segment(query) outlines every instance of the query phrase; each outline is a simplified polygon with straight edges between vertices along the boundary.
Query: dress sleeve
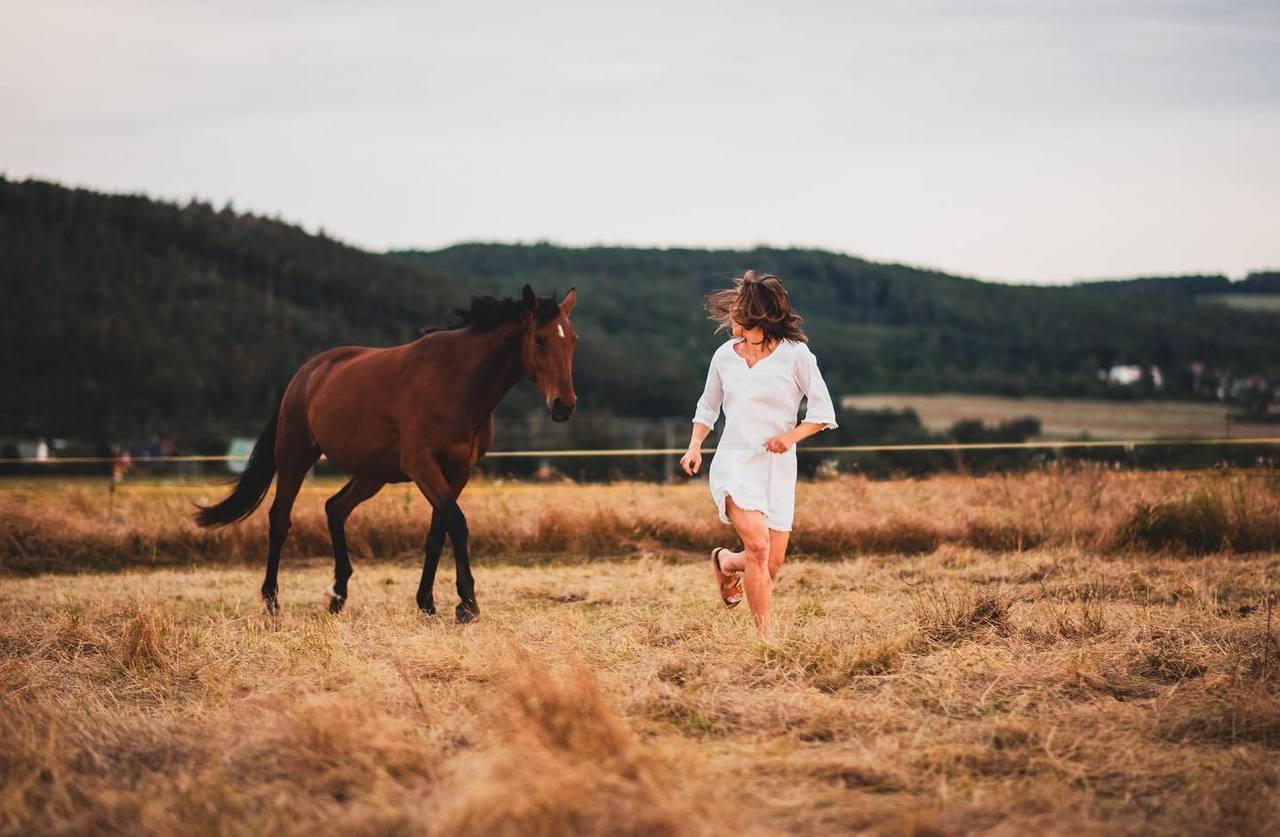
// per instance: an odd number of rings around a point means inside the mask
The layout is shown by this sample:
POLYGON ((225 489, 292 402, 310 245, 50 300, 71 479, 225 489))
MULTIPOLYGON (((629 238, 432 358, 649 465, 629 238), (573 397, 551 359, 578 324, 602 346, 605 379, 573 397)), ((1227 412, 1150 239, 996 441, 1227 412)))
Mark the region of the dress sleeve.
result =
POLYGON ((836 429, 837 425, 833 403, 827 387, 819 369, 815 356, 807 346, 802 346, 802 351, 798 353, 795 369, 795 378, 797 384, 808 400, 806 412, 802 422, 823 424, 825 429, 836 429))
POLYGON ((724 396, 721 376, 714 356, 713 355, 708 372, 704 391, 697 404, 693 422, 702 424, 713 430, 719 416, 724 396))

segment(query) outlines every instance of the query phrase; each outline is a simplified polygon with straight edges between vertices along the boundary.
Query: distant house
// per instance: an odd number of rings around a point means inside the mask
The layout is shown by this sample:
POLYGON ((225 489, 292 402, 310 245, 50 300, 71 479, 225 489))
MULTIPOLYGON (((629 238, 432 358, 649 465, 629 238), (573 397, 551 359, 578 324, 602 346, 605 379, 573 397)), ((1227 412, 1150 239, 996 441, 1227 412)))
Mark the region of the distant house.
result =
MULTIPOLYGON (((1115 365, 1107 369, 1098 371, 1098 378, 1114 386, 1133 386, 1138 384, 1143 380, 1144 368, 1138 365, 1115 365)), ((1165 386, 1162 372, 1159 367, 1153 365, 1148 369, 1152 386, 1157 389, 1161 389, 1165 386)))
POLYGON ((1139 383, 1142 377, 1142 368, 1135 365, 1117 365, 1105 370, 1099 370, 1098 377, 1110 384, 1118 386, 1129 386, 1139 383))

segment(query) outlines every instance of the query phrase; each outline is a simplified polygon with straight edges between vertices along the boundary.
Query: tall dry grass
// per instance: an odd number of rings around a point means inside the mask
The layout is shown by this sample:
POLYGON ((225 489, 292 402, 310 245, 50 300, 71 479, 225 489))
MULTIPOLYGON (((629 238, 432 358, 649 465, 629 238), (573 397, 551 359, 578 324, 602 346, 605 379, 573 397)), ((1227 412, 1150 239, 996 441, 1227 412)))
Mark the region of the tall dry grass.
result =
MULTIPOLYGON (((1018 475, 974 478, 958 476, 879 482, 853 477, 799 486, 794 550, 809 557, 838 558, 849 555, 928 554, 944 546, 1015 552, 1041 547, 1085 548, 1098 553, 1161 552, 1184 554, 1280 550, 1280 477, 1232 473, 1126 473, 1086 466, 1018 475)), ((189 521, 193 502, 216 499, 220 488, 144 485, 123 488, 112 510, 104 484, 11 483, 0 489, 0 567, 11 573, 193 564, 259 562, 265 550, 265 510, 240 525, 220 530, 200 530, 189 521)), ((471 547, 476 556, 506 559, 550 555, 578 558, 707 550, 724 542, 727 530, 717 520, 703 483, 675 486, 627 484, 605 486, 476 484, 462 496, 472 529, 471 547)), ((357 511, 347 527, 355 558, 401 557, 421 551, 428 514, 426 504, 410 486, 392 486, 357 511)), ((338 489, 338 482, 308 483, 298 503, 286 557, 325 555, 330 550, 322 499, 338 489)))
POLYGON ((479 568, 485 617, 469 627, 418 617, 411 607, 417 572, 411 562, 358 567, 348 608, 334 618, 320 604, 329 571, 322 561, 302 562, 283 578, 283 615, 269 619, 257 599, 258 570, 231 567, 0 579, 0 833, 434 833, 438 834, 1043 833, 1270 834, 1280 827, 1280 614, 1268 615, 1268 597, 1280 584, 1277 556, 1119 554, 1103 558, 1072 547, 997 552, 946 543, 930 554, 789 563, 776 594, 778 639, 756 642, 747 612, 720 607, 706 563, 640 559, 479 568))
POLYGON ((301 618, 270 621, 244 612, 217 591, 226 577, 199 578, 161 577, 159 590, 137 577, 115 579, 108 590, 33 583, 3 589, 5 604, 24 603, 0 625, 0 778, 0 832, 143 833, 147 834, 268 832, 484 834, 688 834, 751 831, 711 781, 680 760, 681 748, 647 746, 626 724, 588 666, 570 661, 542 662, 518 651, 504 632, 463 634, 389 615, 387 602, 370 621, 301 618))

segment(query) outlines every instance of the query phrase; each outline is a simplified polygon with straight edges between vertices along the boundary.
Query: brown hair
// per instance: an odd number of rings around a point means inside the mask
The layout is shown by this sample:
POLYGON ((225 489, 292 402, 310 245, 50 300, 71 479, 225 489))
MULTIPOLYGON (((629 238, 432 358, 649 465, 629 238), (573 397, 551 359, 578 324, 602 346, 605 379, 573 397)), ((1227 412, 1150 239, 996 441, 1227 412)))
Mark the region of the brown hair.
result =
POLYGON ((802 318, 792 310, 788 294, 780 279, 773 274, 758 274, 753 270, 747 270, 742 276, 734 279, 734 287, 715 292, 706 297, 705 304, 709 317, 718 323, 717 332, 731 328, 735 319, 746 328, 761 327, 768 341, 786 339, 807 343, 807 337, 801 329, 802 318))

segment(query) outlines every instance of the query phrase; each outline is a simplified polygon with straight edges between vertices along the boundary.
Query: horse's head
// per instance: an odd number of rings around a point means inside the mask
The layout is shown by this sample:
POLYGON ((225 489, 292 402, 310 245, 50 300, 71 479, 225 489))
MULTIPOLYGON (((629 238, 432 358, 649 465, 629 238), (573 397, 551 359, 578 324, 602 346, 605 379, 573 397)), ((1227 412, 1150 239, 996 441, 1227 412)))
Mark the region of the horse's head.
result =
POLYGON ((572 367, 573 355, 579 338, 570 321, 569 316, 576 302, 576 290, 571 289, 558 305, 548 300, 539 300, 529 285, 523 287, 523 299, 526 305, 526 333, 522 353, 522 364, 525 372, 533 381, 544 398, 552 419, 558 422, 568 420, 576 405, 576 396, 573 385, 572 367))

